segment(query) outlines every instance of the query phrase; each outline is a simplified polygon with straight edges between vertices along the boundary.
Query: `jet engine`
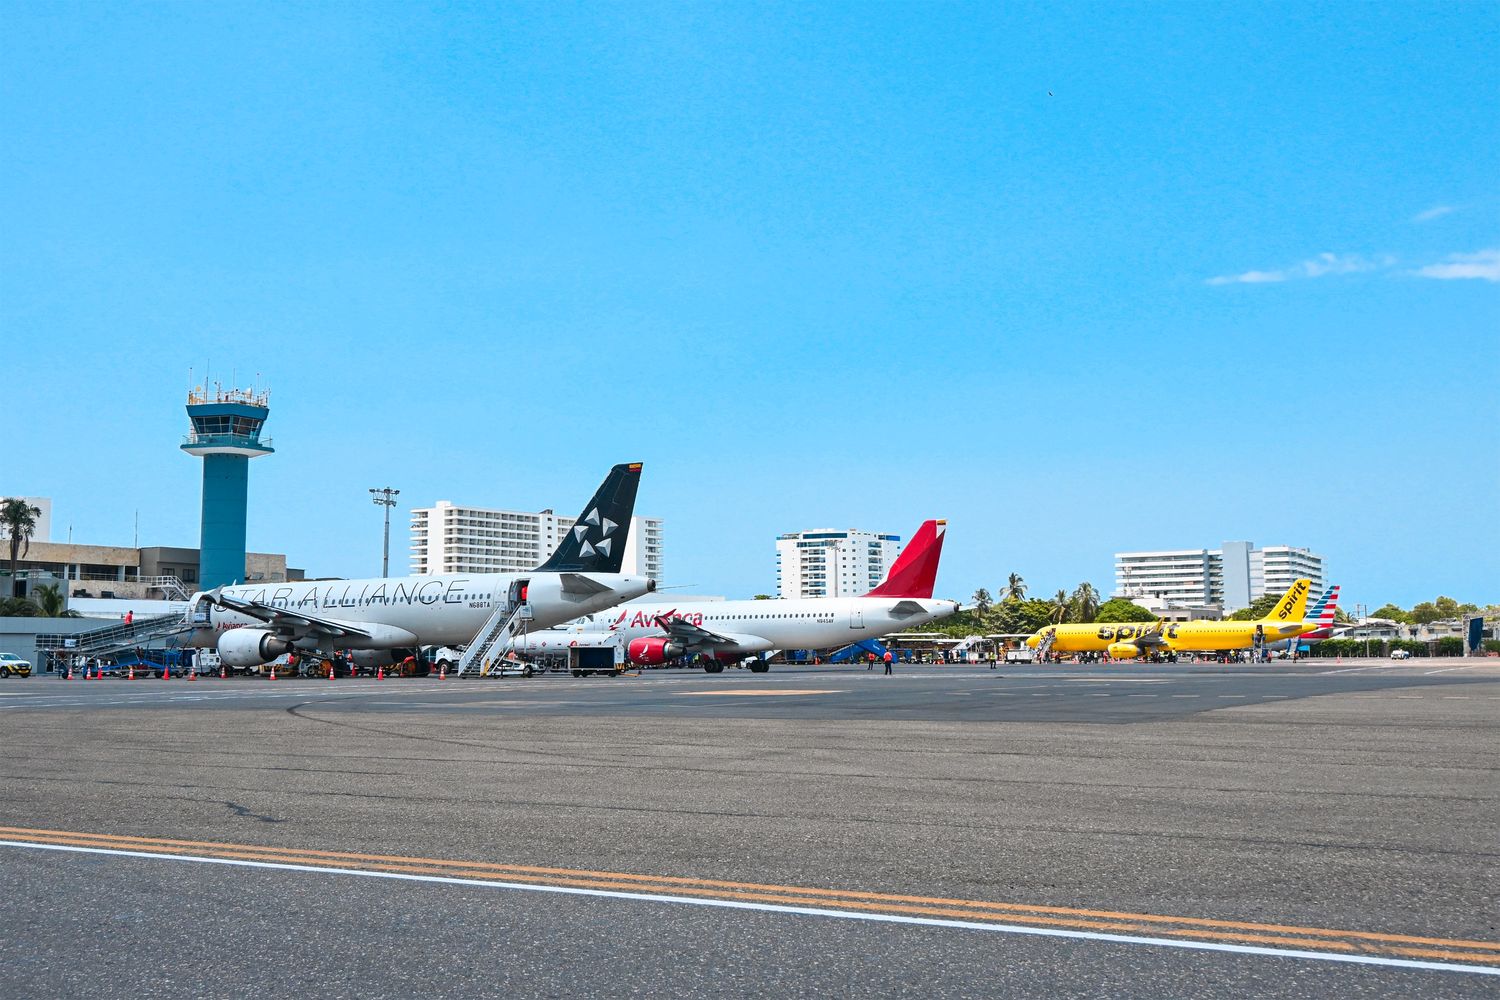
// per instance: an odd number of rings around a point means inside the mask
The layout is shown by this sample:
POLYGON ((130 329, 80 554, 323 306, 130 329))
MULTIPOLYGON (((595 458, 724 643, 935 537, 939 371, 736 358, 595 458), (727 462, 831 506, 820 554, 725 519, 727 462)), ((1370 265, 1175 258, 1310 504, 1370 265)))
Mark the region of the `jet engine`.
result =
POLYGON ((1132 659, 1140 656, 1140 650, 1137 645, 1127 642, 1113 642, 1107 648, 1108 655, 1115 659, 1132 659))
POLYGON ((292 648, 290 643, 266 629, 239 628, 227 632, 218 639, 217 650, 221 660, 225 665, 235 667, 248 667, 266 663, 287 652, 292 648))
POLYGON ((666 638, 656 637, 654 638, 638 638, 629 642, 627 649, 627 658, 634 663, 644 665, 659 665, 682 654, 683 646, 666 638))

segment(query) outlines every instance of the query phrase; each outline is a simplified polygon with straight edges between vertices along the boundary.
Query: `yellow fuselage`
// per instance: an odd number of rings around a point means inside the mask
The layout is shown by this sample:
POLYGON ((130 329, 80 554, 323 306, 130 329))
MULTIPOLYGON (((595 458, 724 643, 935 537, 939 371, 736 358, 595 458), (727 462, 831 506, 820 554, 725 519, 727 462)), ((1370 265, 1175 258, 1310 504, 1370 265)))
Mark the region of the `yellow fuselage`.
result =
POLYGON ((1054 634, 1051 650, 1059 652, 1105 652, 1112 645, 1123 643, 1138 645, 1143 649, 1162 647, 1174 652, 1197 651, 1227 651, 1253 648, 1257 628, 1261 628, 1265 642, 1282 640, 1316 630, 1317 623, 1301 622, 1276 623, 1261 621, 1210 621, 1202 620, 1175 624, 1151 623, 1091 624, 1049 626, 1025 641, 1028 646, 1035 649, 1049 632, 1054 634))

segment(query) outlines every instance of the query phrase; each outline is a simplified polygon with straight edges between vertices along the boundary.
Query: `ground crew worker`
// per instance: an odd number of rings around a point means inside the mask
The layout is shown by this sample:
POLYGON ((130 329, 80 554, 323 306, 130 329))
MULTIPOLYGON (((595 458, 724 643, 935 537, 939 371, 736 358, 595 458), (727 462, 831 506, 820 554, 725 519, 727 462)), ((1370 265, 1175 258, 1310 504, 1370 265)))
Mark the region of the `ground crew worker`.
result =
POLYGON ((884 666, 884 673, 890 676, 893 672, 893 656, 890 650, 888 648, 883 655, 884 666))

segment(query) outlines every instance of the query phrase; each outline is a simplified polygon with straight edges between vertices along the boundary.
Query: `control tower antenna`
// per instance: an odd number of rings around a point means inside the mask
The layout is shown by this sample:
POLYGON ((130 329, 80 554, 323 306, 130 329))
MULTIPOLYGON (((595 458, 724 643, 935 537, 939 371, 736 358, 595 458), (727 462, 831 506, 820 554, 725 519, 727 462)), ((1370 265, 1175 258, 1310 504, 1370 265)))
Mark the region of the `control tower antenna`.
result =
POLYGON ((210 389, 205 372, 205 383, 189 390, 186 408, 193 428, 180 447, 184 452, 204 459, 200 545, 199 586, 203 590, 243 582, 246 574, 246 540, 248 460, 275 452, 270 439, 260 439, 262 427, 269 414, 268 393, 262 390, 225 389, 215 382, 210 389))

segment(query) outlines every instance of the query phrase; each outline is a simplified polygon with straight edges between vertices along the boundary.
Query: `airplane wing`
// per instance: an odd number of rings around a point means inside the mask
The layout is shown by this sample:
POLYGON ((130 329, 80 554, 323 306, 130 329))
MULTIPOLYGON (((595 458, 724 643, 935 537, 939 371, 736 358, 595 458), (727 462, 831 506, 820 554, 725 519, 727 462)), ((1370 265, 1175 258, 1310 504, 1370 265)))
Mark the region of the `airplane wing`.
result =
POLYGON ((737 639, 719 634, 677 618, 666 618, 658 617, 657 622, 672 638, 682 643, 685 647, 692 648, 727 646, 738 645, 737 639))
POLYGON ((371 633, 351 623, 308 615, 285 608, 279 608, 253 601, 246 601, 224 595, 218 589, 204 596, 216 606, 258 620, 280 630, 284 630, 297 636, 308 635, 338 636, 351 635, 369 638, 371 633))

